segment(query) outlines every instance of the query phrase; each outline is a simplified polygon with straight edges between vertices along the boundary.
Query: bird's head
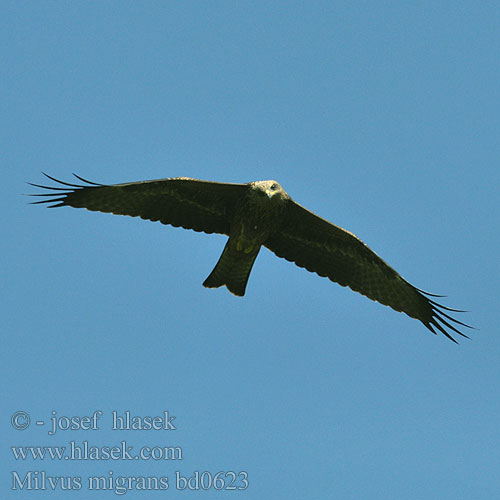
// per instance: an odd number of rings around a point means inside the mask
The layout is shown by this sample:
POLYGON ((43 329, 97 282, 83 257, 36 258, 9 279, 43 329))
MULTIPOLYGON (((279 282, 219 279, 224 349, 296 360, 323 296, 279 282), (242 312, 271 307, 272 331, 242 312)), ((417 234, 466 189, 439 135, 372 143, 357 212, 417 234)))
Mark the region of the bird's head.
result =
POLYGON ((253 191, 259 196, 266 196, 268 200, 277 201, 282 201, 289 198, 288 194, 285 191, 279 183, 273 180, 268 180, 264 181, 257 181, 250 184, 253 191))

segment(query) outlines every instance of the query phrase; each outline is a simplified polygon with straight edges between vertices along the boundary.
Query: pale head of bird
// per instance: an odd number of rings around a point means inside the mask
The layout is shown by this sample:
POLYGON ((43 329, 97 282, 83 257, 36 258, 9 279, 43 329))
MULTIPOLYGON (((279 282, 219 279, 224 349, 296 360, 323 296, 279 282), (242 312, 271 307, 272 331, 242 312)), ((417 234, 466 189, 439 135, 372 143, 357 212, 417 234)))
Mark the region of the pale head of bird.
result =
POLYGON ((290 199, 288 195, 279 183, 274 180, 267 180, 265 181, 258 181, 250 183, 251 189, 257 196, 262 197, 274 203, 277 202, 281 202, 290 199))

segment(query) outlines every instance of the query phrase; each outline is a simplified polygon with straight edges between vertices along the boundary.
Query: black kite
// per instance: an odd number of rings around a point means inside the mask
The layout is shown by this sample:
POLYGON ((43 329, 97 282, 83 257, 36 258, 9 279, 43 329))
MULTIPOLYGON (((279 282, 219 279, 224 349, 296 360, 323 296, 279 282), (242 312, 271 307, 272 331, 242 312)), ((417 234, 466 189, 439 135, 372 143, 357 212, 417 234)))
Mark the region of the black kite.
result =
POLYGON ((423 291, 410 284, 355 235, 323 219, 293 201, 278 183, 272 180, 238 184, 212 182, 182 177, 112 185, 104 185, 90 182, 74 174, 84 185, 66 183, 44 174, 50 179, 66 187, 54 187, 32 184, 34 186, 55 191, 47 194, 34 194, 51 198, 34 203, 53 203, 50 207, 66 206, 135 217, 208 233, 220 233, 229 237, 218 263, 203 284, 206 288, 216 288, 225 285, 234 295, 243 296, 252 267, 262 245, 266 247, 278 256, 351 289, 420 321, 435 334, 437 329, 456 343, 445 327, 466 338, 452 323, 472 328, 450 316, 445 311, 462 312, 441 305, 428 297, 438 297, 423 291))

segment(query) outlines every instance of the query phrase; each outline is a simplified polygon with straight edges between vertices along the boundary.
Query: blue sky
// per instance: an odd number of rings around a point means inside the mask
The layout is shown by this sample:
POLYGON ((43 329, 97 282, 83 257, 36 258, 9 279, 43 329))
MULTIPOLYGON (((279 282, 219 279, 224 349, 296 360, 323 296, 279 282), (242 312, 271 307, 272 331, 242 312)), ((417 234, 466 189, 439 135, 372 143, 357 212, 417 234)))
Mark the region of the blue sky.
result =
MULTIPOLYGON (((168 491, 128 491, 124 496, 134 498, 213 498, 464 499, 492 499, 500 491, 500 419, 499 249, 500 7, 493 2, 53 2, 1 2, 0 11, 2 215, 2 349, 0 355, 2 390, 2 488, 12 499, 31 495, 11 490, 14 472, 43 471, 49 476, 82 477, 82 486, 71 498, 102 498, 103 493, 86 489, 88 476, 169 477, 168 491), (296 267, 263 249, 257 260, 244 299, 200 286, 219 258, 226 239, 132 219, 66 208, 48 211, 20 195, 35 191, 24 182, 45 183, 41 170, 70 183, 72 171, 95 182, 112 183, 180 176, 231 182, 277 179, 295 200, 360 237, 416 287, 447 296, 443 304, 471 311, 459 317, 480 329, 458 345, 431 334, 419 322, 296 267), (71 441, 97 446, 180 446, 183 460, 14 460, 10 446, 68 446, 71 441), (194 472, 247 471, 249 486, 245 491, 175 491, 175 471, 190 478, 194 472), (140 416, 175 415, 176 430, 112 431, 112 411, 140 416), (103 412, 97 430, 66 430, 49 436, 50 417, 92 416, 97 409, 103 412), (15 431, 9 420, 19 410, 31 416, 30 428, 15 431)), ((31 494, 40 498, 68 498, 60 488, 31 494)))

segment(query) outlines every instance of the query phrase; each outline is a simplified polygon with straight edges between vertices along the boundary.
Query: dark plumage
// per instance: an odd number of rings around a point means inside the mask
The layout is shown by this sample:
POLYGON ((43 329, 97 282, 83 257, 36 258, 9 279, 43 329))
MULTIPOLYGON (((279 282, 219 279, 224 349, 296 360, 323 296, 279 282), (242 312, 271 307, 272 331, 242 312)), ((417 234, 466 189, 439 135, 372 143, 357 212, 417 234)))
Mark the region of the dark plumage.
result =
POLYGON ((226 234, 229 238, 218 263, 203 284, 207 287, 214 288, 224 285, 235 295, 243 296, 252 266, 263 244, 278 256, 351 289, 420 321, 435 334, 439 331, 455 342, 448 329, 467 338, 454 324, 471 327, 451 317, 446 311, 461 312, 441 305, 428 297, 438 297, 425 292, 410 284, 353 234, 321 218, 293 201, 278 183, 270 180, 241 184, 220 183, 186 178, 175 178, 111 185, 93 183, 75 175, 84 185, 66 183, 44 174, 50 179, 66 187, 54 187, 30 184, 53 192, 33 195, 49 198, 34 203, 51 203, 50 207, 68 206, 109 213, 132 216, 197 231, 226 234))

